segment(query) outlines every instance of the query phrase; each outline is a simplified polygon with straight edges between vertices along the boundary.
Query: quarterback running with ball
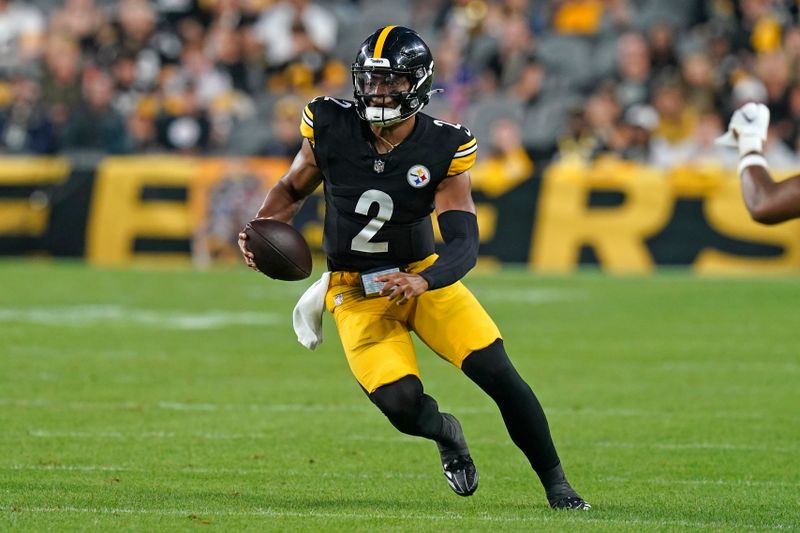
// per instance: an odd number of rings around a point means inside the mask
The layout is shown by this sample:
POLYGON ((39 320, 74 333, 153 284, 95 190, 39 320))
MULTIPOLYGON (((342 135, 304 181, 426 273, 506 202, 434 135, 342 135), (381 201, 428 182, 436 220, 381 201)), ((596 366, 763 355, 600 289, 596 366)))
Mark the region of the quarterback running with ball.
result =
MULTIPOLYGON (((428 46, 412 29, 390 25, 376 31, 363 42, 352 67, 354 101, 319 96, 305 107, 300 128, 305 141, 287 173, 269 193, 256 217, 290 222, 307 196, 323 183, 325 200, 324 243, 329 274, 322 289, 325 307, 333 315, 350 369, 365 393, 400 432, 433 440, 437 445, 444 474, 452 490, 462 497, 472 495, 478 486, 478 474, 460 424, 454 415, 440 412, 436 401, 424 391, 410 332, 414 332, 434 353, 461 370, 496 402, 514 444, 524 453, 542 484, 551 508, 585 510, 591 507, 567 482, 540 402, 509 360, 498 328, 474 296, 459 280, 475 265, 479 244, 478 228, 468 172, 476 159, 477 142, 467 128, 419 113, 432 95, 434 63, 428 46), (445 246, 437 256, 430 216, 435 208, 445 246)), ((248 265, 255 267, 245 234, 240 234, 240 247, 248 265)))

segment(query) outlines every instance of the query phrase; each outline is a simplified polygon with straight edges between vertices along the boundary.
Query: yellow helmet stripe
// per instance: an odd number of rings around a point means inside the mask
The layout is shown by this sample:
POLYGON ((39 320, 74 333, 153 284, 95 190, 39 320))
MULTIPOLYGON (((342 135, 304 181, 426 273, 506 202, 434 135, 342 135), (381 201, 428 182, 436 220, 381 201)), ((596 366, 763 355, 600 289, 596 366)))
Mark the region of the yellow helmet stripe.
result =
POLYGON ((380 59, 382 54, 384 44, 387 37, 391 30, 398 26, 393 25, 391 26, 386 26, 381 32, 376 42, 373 58, 380 59))

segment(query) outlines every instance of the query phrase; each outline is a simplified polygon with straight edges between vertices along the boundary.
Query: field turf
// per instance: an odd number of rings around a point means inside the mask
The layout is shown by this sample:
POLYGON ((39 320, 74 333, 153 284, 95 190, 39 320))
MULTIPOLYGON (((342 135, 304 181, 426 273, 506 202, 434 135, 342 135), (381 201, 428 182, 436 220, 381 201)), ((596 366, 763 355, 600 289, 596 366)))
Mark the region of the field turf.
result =
POLYGON ((522 271, 470 275, 468 283, 500 325, 511 356, 544 404, 562 460, 574 486, 595 506, 589 513, 556 512, 548 509, 537 479, 510 440, 492 403, 465 377, 421 346, 419 356, 426 390, 461 419, 482 480, 475 496, 461 499, 447 488, 433 443, 400 435, 370 403, 352 379, 330 318, 325 321, 326 342, 314 353, 297 344, 291 329, 290 312, 305 283, 276 283, 243 268, 224 272, 96 270, 77 264, 0 261, 0 530, 39 531, 94 530, 135 531, 623 531, 769 530, 800 528, 800 278, 708 279, 677 272, 650 277, 616 278, 588 272, 568 277, 537 277, 522 271))

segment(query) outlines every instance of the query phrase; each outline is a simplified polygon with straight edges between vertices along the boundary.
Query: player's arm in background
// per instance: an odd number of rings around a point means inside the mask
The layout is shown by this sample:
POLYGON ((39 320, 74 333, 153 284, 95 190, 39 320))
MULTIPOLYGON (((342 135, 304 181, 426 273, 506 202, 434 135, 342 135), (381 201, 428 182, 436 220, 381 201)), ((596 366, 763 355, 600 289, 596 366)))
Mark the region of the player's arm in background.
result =
POLYGON ((754 221, 764 224, 775 224, 791 219, 800 217, 800 176, 795 176, 780 182, 775 182, 766 167, 755 164, 750 164, 741 169, 740 174, 742 192, 746 206, 754 221))
POLYGON ((737 147, 740 153, 739 174, 744 202, 753 220, 765 224, 774 224, 800 217, 800 176, 796 176, 780 182, 774 182, 768 170, 768 164, 762 153, 763 144, 766 140, 770 117, 768 108, 762 104, 748 103, 734 112, 726 133, 716 141, 720 145, 737 147))
MULTIPOLYGON (((289 223, 301 208, 306 198, 318 187, 322 180, 322 174, 316 163, 310 140, 306 139, 287 172, 269 192, 255 218, 269 218, 289 223)), ((254 256, 246 247, 247 235, 241 231, 238 236, 238 243, 242 254, 247 265, 255 269, 254 256)))

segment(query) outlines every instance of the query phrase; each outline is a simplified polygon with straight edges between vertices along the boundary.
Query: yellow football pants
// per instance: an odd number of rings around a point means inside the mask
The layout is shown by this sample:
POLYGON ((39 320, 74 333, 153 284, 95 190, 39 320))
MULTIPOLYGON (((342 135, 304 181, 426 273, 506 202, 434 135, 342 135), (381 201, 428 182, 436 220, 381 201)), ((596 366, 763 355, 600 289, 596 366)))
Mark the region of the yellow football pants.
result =
MULTIPOLYGON (((439 356, 460 368, 463 361, 471 352, 485 348, 501 337, 498 328, 475 297, 461 282, 439 289, 426 292, 403 305, 398 305, 384 297, 363 297, 358 272, 333 272, 326 296, 326 308, 333 314, 345 353, 352 372, 362 387, 371 393, 381 386, 391 383, 407 375, 420 376, 410 330, 439 356)), ((435 262, 436 254, 408 266, 407 272, 418 272, 435 262)))

